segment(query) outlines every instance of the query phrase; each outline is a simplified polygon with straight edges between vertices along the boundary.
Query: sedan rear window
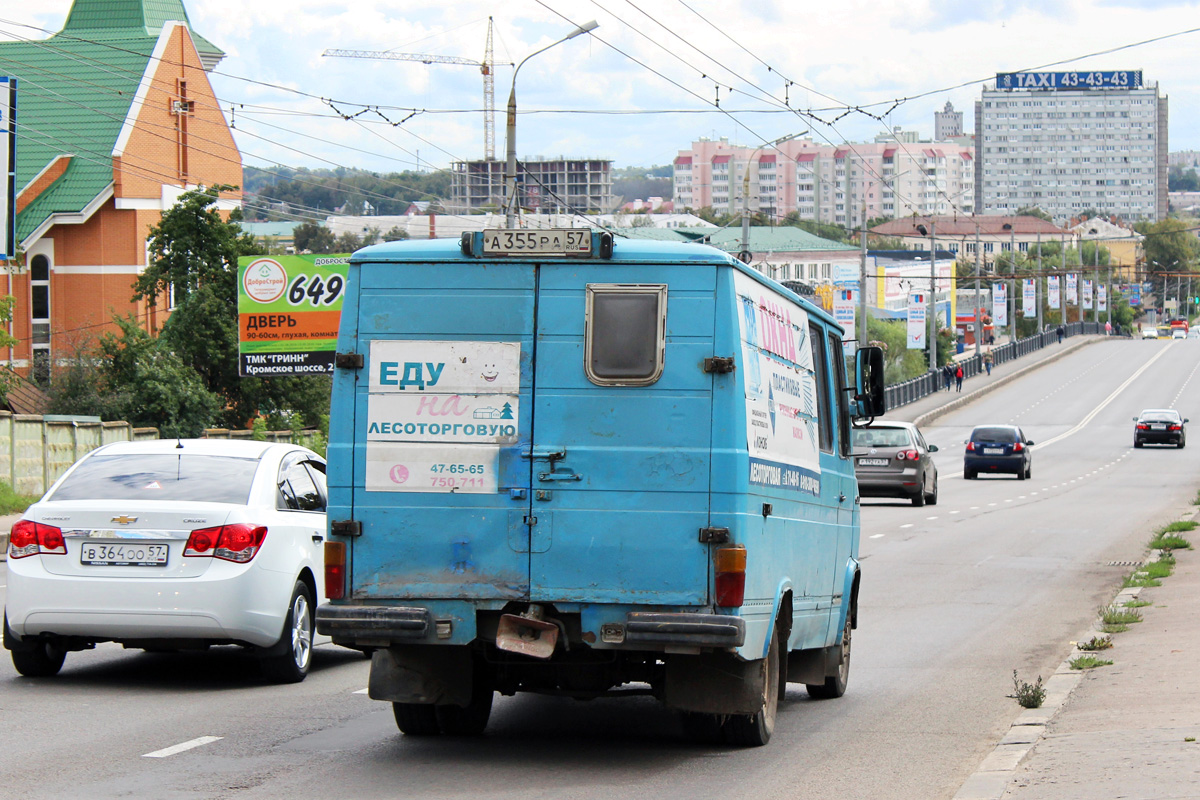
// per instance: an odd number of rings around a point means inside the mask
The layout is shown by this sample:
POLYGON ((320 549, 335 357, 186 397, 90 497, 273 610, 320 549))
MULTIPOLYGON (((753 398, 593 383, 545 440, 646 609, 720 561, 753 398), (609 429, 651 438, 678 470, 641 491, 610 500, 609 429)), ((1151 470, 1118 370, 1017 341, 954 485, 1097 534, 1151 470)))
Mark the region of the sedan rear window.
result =
POLYGON ((974 430, 971 439, 975 441, 1007 443, 1017 442, 1016 430, 1008 427, 982 427, 974 430))
POLYGON ((858 428, 853 430, 853 443, 855 447, 887 447, 906 448, 911 446, 907 430, 899 428, 858 428))
POLYGON ((1172 422, 1177 423, 1181 420, 1179 414, 1174 412, 1146 412, 1142 414, 1140 421, 1147 422, 1172 422))
POLYGON ((185 501, 242 504, 247 502, 250 486, 259 461, 254 459, 209 455, 181 454, 123 454, 88 458, 76 468, 47 500, 87 500, 92 499, 185 501))

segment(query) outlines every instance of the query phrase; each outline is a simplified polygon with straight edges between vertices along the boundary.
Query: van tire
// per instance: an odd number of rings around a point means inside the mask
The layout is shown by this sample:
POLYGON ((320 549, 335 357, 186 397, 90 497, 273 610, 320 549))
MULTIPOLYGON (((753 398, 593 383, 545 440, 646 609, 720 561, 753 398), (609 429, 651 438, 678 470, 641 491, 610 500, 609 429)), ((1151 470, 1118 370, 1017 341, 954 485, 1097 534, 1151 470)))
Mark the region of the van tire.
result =
POLYGON ((441 731, 436 712, 436 706, 428 704, 422 704, 393 702, 393 712, 398 729, 405 735, 418 736, 427 736, 438 735, 441 731))
POLYGON ((727 743, 737 746, 748 747, 764 746, 769 742, 775 727, 781 690, 781 681, 780 636, 777 628, 773 630, 766 657, 762 659, 763 683, 762 704, 756 713, 748 715, 731 715, 723 726, 727 743))
POLYGON ((848 609, 844 626, 841 647, 841 662, 835 675, 827 677, 824 684, 806 685, 807 692, 815 699, 832 699, 842 697, 845 693, 848 683, 852 638, 852 609, 848 609))
POLYGON ((495 693, 493 682, 477 667, 473 676, 471 697, 468 706, 460 706, 449 704, 442 704, 434 706, 437 724, 443 734, 453 736, 477 736, 483 733, 489 721, 495 693))

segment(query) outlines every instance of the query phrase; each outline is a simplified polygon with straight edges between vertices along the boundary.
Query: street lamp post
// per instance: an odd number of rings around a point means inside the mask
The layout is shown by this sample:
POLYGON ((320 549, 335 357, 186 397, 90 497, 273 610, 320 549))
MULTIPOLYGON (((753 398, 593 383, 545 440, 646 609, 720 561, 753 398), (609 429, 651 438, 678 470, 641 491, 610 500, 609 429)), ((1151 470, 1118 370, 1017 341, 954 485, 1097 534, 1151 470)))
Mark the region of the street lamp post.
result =
POLYGON ((594 20, 581 25, 564 37, 528 55, 519 63, 514 71, 507 110, 506 142, 505 193, 505 227, 510 229, 515 227, 517 206, 516 171, 516 107, 515 88, 516 78, 521 66, 533 57, 557 45, 598 28, 598 23, 594 20))
POLYGON ((807 133, 807 130, 796 133, 788 134, 766 143, 754 149, 747 162, 743 179, 742 194, 743 207, 742 212, 742 232, 741 251, 738 257, 745 263, 749 263, 750 256, 749 233, 749 194, 750 172, 755 156, 764 148, 773 147, 807 133))
POLYGON ((922 223, 916 226, 917 231, 923 236, 928 235, 930 240, 930 294, 927 338, 929 345, 929 368, 931 372, 936 370, 936 339, 937 335, 936 318, 936 259, 935 224, 931 216, 928 230, 922 223))

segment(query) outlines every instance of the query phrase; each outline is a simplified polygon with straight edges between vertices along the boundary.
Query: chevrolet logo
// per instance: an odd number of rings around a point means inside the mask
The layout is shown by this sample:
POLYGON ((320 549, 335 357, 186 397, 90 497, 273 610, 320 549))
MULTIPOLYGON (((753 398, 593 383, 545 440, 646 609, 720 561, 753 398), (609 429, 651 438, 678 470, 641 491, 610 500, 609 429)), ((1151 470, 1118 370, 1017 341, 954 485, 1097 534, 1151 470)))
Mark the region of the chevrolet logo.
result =
POLYGON ((125 515, 120 516, 112 518, 112 522, 124 525, 132 523, 137 521, 138 517, 132 517, 125 515))

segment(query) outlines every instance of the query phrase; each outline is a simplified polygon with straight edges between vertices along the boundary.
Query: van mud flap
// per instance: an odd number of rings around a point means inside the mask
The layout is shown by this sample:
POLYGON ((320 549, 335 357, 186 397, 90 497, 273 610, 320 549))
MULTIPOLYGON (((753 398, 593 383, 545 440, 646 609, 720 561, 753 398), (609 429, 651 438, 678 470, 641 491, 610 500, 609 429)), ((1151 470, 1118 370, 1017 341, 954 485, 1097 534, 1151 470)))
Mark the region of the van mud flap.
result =
POLYGON ((540 659, 549 659, 555 651, 560 630, 560 623, 545 620, 543 608, 535 603, 523 615, 503 614, 500 618, 497 631, 495 644, 498 649, 521 654, 540 659))

